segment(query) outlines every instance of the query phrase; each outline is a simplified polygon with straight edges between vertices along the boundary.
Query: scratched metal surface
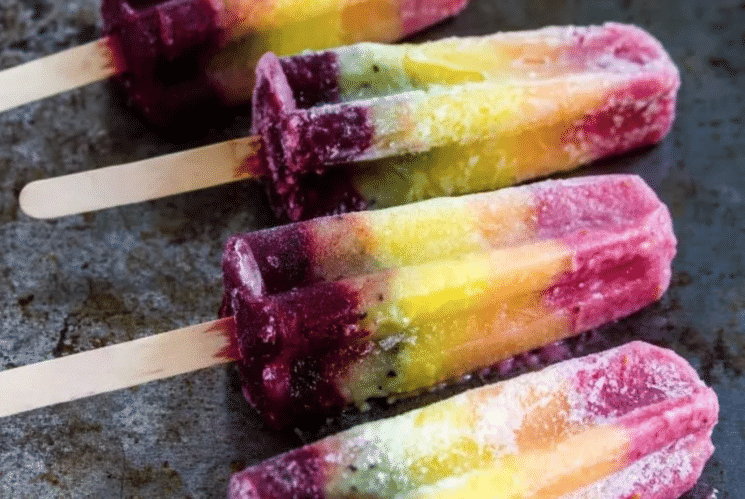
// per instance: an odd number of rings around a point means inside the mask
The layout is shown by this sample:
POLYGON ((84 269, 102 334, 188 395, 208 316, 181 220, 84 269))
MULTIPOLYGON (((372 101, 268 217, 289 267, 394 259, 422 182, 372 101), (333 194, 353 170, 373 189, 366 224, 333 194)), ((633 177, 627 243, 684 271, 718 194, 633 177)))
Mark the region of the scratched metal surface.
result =
MULTIPOLYGON (((30 180, 148 157, 238 134, 247 124, 246 116, 189 142, 173 143, 152 132, 115 97, 109 84, 99 83, 0 115, 0 370, 137 338, 215 318, 221 291, 219 262, 222 243, 229 234, 272 224, 258 188, 244 183, 137 205, 53 221, 33 221, 18 210, 17 193, 30 180)), ((662 0, 654 3, 631 0, 473 0, 464 14, 419 38, 424 39, 453 34, 477 34, 558 24, 591 24, 610 20, 640 24, 659 38, 680 67, 683 81, 677 121, 671 135, 659 146, 581 171, 632 171, 644 176, 671 208, 680 242, 672 287, 657 305, 588 337, 584 352, 598 350, 640 337, 674 349, 689 359, 720 397, 722 417, 714 433, 716 451, 692 497, 704 497, 715 487, 719 498, 738 498, 745 489, 745 350, 745 277, 742 253, 745 243, 745 142, 745 3, 741 0, 662 0)), ((278 434, 263 427, 241 397, 232 368, 215 368, 123 391, 7 418, 0 425, 0 498, 105 497, 222 498, 231 471, 355 423, 421 405, 444 394, 430 395, 362 415, 350 412, 319 430, 278 434)), ((101 25, 94 0, 0 0, 0 69, 94 39, 101 25)))

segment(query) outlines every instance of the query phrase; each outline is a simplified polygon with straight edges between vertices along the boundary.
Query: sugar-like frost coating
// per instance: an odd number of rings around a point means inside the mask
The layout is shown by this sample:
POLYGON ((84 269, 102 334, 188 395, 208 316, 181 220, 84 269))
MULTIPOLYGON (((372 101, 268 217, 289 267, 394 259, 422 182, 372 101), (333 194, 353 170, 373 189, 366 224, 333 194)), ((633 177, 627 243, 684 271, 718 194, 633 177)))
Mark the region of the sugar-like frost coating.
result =
POLYGON ((671 128, 679 82, 678 70, 657 40, 639 28, 611 23, 602 26, 557 28, 466 38, 455 38, 415 45, 389 46, 369 43, 282 59, 268 53, 258 65, 253 107, 253 130, 267 141, 266 167, 271 179, 269 190, 278 215, 294 220, 370 207, 380 208, 433 197, 483 191, 564 170, 660 141, 671 128), (296 76, 314 72, 321 76, 314 82, 296 76))
POLYGON ((456 198, 442 198, 396 208, 328 217, 233 237, 227 242, 224 260, 225 290, 222 314, 236 316, 238 340, 243 356, 240 366, 246 396, 266 419, 279 427, 334 412, 351 402, 360 404, 369 398, 408 395, 630 314, 658 299, 670 282, 670 266, 676 243, 667 209, 638 176, 618 175, 553 181, 456 198))
POLYGON ((718 418, 717 396, 701 382, 693 369, 675 353, 637 341, 602 353, 575 359, 505 382, 476 389, 398 417, 365 424, 249 468, 233 476, 228 492, 231 499, 264 499, 286 497, 302 499, 508 497, 514 498, 601 499, 626 499, 630 497, 673 499, 692 487, 713 450, 710 433, 718 418), (641 448, 636 443, 649 440, 649 422, 665 420, 667 428, 641 448), (585 393, 586 379, 601 381, 607 388, 601 392, 585 393), (625 375, 626 370, 635 372, 637 380, 625 375))

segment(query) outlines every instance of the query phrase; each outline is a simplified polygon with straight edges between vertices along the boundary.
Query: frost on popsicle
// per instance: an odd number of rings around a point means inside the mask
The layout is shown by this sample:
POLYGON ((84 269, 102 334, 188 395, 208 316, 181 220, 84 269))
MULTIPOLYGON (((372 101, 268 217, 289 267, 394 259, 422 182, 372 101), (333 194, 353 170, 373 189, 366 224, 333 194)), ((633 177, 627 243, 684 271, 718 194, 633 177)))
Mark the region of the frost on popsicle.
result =
POLYGON ((713 450, 710 435, 718 417, 718 402, 714 391, 704 385, 692 367, 674 353, 639 341, 601 353, 568 361, 502 383, 475 389, 435 404, 389 419, 368 423, 276 457, 235 474, 229 483, 229 499, 377 499, 509 498, 514 499, 676 499, 694 485, 713 450))
POLYGON ((267 53, 258 66, 253 105, 253 132, 262 136, 266 150, 266 169, 271 178, 267 185, 277 216, 294 220, 361 209, 386 207, 438 196, 447 196, 487 190, 583 165, 601 157, 618 154, 662 140, 672 125, 679 79, 678 71, 661 44, 645 31, 632 26, 608 24, 589 28, 567 27, 466 38, 453 38, 416 45, 387 46, 367 43, 279 59, 267 53))
POLYGON ((239 366, 247 398, 267 420, 278 427, 334 412, 351 402, 363 403, 367 398, 414 393, 513 356, 577 334, 632 313, 659 298, 668 285, 675 242, 668 211, 641 179, 634 176, 608 176, 549 182, 456 198, 442 198, 395 208, 328 217, 233 237, 227 242, 224 255, 225 291, 222 315, 235 315, 242 356, 239 366))

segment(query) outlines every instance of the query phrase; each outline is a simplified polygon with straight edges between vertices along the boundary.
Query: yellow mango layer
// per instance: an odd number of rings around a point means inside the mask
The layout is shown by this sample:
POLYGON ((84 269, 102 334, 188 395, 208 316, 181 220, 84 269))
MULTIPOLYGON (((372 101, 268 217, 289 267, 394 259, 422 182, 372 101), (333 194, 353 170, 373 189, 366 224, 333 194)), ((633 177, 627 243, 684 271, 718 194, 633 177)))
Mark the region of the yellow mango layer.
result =
POLYGON ((372 43, 363 43, 333 50, 338 55, 340 66, 339 86, 342 101, 385 95, 415 89, 425 89, 439 85, 454 85, 470 82, 524 80, 536 81, 583 73, 587 69, 583 61, 567 57, 567 47, 572 45, 571 41, 554 36, 546 35, 545 29, 540 36, 537 32, 499 34, 479 37, 450 38, 419 44, 384 45, 372 43))
POLYGON ((438 482, 445 477, 463 474, 472 469, 487 466, 495 457, 513 451, 506 441, 502 446, 495 441, 488 445, 474 438, 475 428, 482 424, 483 414, 479 403, 500 392, 500 387, 496 385, 482 390, 481 394, 485 399, 470 400, 462 397, 446 400, 422 410, 404 414, 393 420, 382 420, 376 423, 374 428, 357 427, 349 431, 342 442, 331 439, 331 455, 343 456, 354 468, 345 467, 332 474, 326 488, 327 497, 344 497, 351 487, 356 487, 360 498, 368 491, 372 497, 394 497, 424 485, 438 482), (385 453, 371 452, 371 447, 364 444, 374 437, 375 448, 386 449, 385 453), (405 444, 415 440, 423 444, 413 448, 405 444))
MULTIPOLYGON (((569 249, 558 241, 545 241, 486 253, 465 255, 461 259, 436 262, 413 267, 402 267, 391 274, 392 280, 389 284, 389 301, 395 304, 398 314, 411 318, 434 316, 447 316, 449 312, 473 307, 470 302, 489 300, 498 303, 507 299, 540 291, 551 285, 558 275, 570 269, 573 255, 569 249)), ((377 322, 373 300, 368 320, 377 322)), ((378 313, 387 315, 387 306, 378 313)))
MULTIPOLYGON (((395 27, 400 27, 400 12, 398 0, 314 0, 310 1, 288 0, 224 0, 224 24, 242 33, 276 31, 300 23, 304 20, 318 20, 327 19, 333 21, 337 38, 347 43, 355 43, 358 31, 366 29, 365 24, 380 23, 395 27)), ((381 40, 400 36, 401 32, 400 28, 395 33, 385 32, 381 40)), ((304 33, 310 36, 319 36, 319 33, 304 33)), ((377 39, 363 36, 359 39, 377 39)))
POLYGON ((380 41, 394 41, 402 36, 403 30, 399 13, 399 0, 318 0, 302 2, 295 0, 269 0, 254 2, 242 0, 228 0, 226 4, 227 40, 235 40, 217 54, 210 62, 208 72, 220 85, 226 99, 243 102, 252 94, 254 81, 252 69, 263 53, 272 52, 279 56, 291 55, 307 50, 320 50, 367 40, 380 41))
POLYGON ((555 499, 581 488, 624 468, 627 448, 630 441, 625 430, 609 426, 593 428, 571 437, 552 448, 532 451, 506 456, 489 464, 488 468, 477 469, 459 477, 441 488, 428 490, 425 486, 420 490, 401 496, 401 499, 495 499, 555 499))
POLYGON ((397 269, 386 274, 386 289, 376 286, 368 286, 361 300, 367 313, 360 323, 361 327, 372 334, 370 338, 378 344, 378 351, 364 358, 350 370, 349 378, 340 384, 345 394, 359 403, 373 396, 408 393, 424 386, 432 386, 452 378, 463 372, 468 372, 571 334, 571 324, 564 312, 549 309, 543 302, 543 294, 558 278, 571 268, 574 256, 561 242, 545 241, 442 261, 397 269))
POLYGON ((349 431, 342 441, 337 441, 332 453, 344 456, 353 465, 354 471, 343 468, 333 474, 327 487, 328 497, 345 497, 344 491, 354 486, 361 498, 367 490, 373 497, 445 499, 554 499, 593 483, 618 471, 627 465, 630 436, 625 428, 588 422, 568 388, 574 381, 555 371, 548 376, 538 372, 539 382, 522 378, 486 387, 389 420, 382 420, 369 429, 362 427, 349 431), (364 442, 372 442, 375 448, 387 449, 384 455, 371 450, 364 442), (416 448, 407 446, 408 441, 418 441, 416 448), (364 466, 371 463, 375 464, 365 471, 364 466))
MULTIPOLYGON (((512 102, 511 106, 496 113, 482 115, 475 113, 478 120, 456 126, 458 115, 457 110, 451 113, 442 107, 437 115, 455 118, 452 123, 443 117, 443 124, 433 122, 429 129, 422 123, 412 135, 417 144, 430 140, 444 145, 417 154, 407 154, 365 162, 356 165, 351 177, 356 190, 375 208, 395 206, 435 197, 458 195, 489 190, 512 185, 521 181, 572 169, 597 159, 597 149, 594 144, 584 142, 573 135, 576 124, 594 109, 601 105, 603 96, 588 93, 575 100, 565 93, 556 93, 556 103, 551 103, 551 95, 512 102), (452 129, 458 129, 476 139, 469 142, 458 141, 452 129), (493 132, 488 138, 483 136, 491 128, 493 132), (566 108, 553 107, 566 102, 566 108), (544 109, 534 108, 543 104, 544 109)), ((467 99, 462 106, 470 106, 467 99)))
MULTIPOLYGON (((567 130, 587 114, 601 107, 610 88, 607 79, 579 78, 554 80, 536 83, 500 83, 494 82, 470 83, 453 87, 400 94, 391 99, 369 101, 374 133, 372 152, 366 154, 369 158, 428 151, 434 148, 455 145, 463 145, 495 138, 505 134, 512 135, 539 127, 561 123, 567 130)), ((544 144, 547 149, 561 151, 565 145, 561 141, 544 144)), ((514 156, 519 150, 510 151, 514 156)))
POLYGON ((318 267, 317 274, 331 281, 341 275, 351 275, 353 268, 355 273, 419 264, 432 261, 452 258, 468 253, 500 248, 512 244, 534 240, 532 196, 527 189, 514 189, 508 195, 462 198, 446 198, 428 201, 408 206, 406 210, 379 210, 318 219, 306 223, 312 226, 313 239, 311 252, 318 267))

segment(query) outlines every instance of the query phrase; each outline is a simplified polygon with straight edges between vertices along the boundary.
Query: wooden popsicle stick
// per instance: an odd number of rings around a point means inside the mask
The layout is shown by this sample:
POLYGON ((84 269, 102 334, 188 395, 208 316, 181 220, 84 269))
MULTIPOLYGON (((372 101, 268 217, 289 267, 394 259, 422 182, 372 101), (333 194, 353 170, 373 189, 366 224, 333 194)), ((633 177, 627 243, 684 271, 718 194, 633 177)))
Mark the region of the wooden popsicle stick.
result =
POLYGON ((31 182, 22 189, 19 199, 21 209, 31 217, 46 219, 87 212, 155 199, 260 176, 261 171, 259 157, 261 142, 258 136, 250 136, 145 160, 31 182))
POLYGON ((31 102, 114 76, 118 72, 108 38, 103 38, 96 41, 45 57, 37 59, 21 65, 0 71, 0 112, 31 102))
POLYGON ((229 362, 238 359, 239 355, 234 338, 235 320, 230 317, 126 342, 0 372, 0 417, 7 416, 31 410, 121 389, 229 362))

